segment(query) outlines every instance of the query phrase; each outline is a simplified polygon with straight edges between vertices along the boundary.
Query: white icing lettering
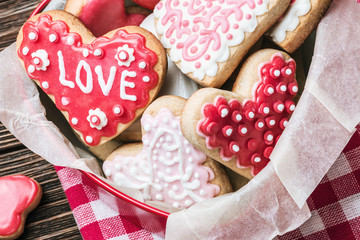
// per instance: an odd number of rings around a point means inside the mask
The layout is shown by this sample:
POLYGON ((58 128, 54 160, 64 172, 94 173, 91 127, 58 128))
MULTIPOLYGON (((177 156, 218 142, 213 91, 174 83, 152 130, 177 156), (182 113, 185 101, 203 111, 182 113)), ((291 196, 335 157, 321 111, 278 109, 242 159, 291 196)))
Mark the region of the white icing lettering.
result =
POLYGON ((64 62, 63 56, 61 51, 58 51, 57 54, 58 55, 59 67, 60 74, 59 75, 59 80, 62 85, 65 86, 72 88, 76 87, 74 83, 70 81, 65 79, 65 74, 66 76, 64 62))
POLYGON ((116 73, 116 67, 112 66, 110 69, 110 74, 107 83, 105 83, 101 66, 96 66, 95 69, 95 71, 98 77, 98 81, 102 91, 105 96, 108 96, 111 89, 112 88, 116 73))
POLYGON ((135 83, 126 81, 125 78, 128 77, 133 77, 133 78, 137 76, 136 73, 137 72, 124 70, 121 75, 120 92, 120 98, 124 99, 125 100, 136 101, 137 99, 138 98, 134 95, 130 95, 126 94, 125 89, 126 91, 126 87, 133 88, 135 88, 135 83))
POLYGON ((78 65, 77 69, 76 70, 76 82, 79 87, 83 93, 84 92, 86 94, 90 93, 92 91, 93 87, 93 79, 91 69, 89 65, 83 60, 81 60, 78 65), (86 79, 86 85, 85 87, 80 78, 80 74, 82 67, 86 72, 87 76, 86 79))

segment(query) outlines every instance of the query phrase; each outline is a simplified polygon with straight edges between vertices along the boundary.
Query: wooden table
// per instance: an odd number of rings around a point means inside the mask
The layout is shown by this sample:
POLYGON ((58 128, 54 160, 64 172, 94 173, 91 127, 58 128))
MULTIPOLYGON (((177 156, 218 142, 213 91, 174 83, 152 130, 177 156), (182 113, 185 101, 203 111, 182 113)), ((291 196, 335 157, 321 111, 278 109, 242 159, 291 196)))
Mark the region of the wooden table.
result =
MULTIPOLYGON (((76 224, 67 200, 53 166, 39 156, 29 150, 16 139, 0 122, 0 176, 15 174, 22 174, 35 179, 41 184, 43 191, 43 197, 39 206, 31 213, 30 213, 26 222, 24 234, 19 239, 82 239, 76 224)), ((29 16, 35 7, 39 4, 40 0, 0 0, 0 51, 8 46, 15 41, 19 29, 29 16)))

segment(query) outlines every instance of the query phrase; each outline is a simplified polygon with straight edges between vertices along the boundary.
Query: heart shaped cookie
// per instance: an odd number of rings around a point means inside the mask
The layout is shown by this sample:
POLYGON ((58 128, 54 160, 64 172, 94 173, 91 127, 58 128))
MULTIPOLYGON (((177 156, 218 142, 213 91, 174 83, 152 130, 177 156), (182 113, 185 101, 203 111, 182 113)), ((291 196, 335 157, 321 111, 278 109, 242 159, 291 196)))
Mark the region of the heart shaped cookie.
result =
POLYGON ((318 24, 330 5, 333 0, 325 0, 321 1, 313 0, 292 0, 290 5, 288 9, 284 15, 269 31, 270 38, 282 48, 288 52, 291 53, 300 47, 307 38, 315 28, 318 24))
POLYGON ((139 26, 146 17, 151 12, 146 9, 137 6, 131 7, 125 7, 125 0, 68 0, 65 6, 64 10, 70 13, 79 18, 86 27, 96 36, 100 36, 110 31, 121 27, 128 26, 139 26))
POLYGON ((62 111, 72 127, 80 136, 87 145, 96 146, 113 138, 123 131, 141 114, 154 98, 158 92, 166 72, 167 61, 165 52, 155 36, 145 30, 138 27, 128 27, 112 31, 104 36, 96 39, 82 24, 78 19, 63 11, 50 11, 33 17, 24 24, 18 36, 17 43, 17 51, 20 59, 29 76, 50 96, 58 109, 62 111))
POLYGON ((34 180, 25 176, 19 175, 0 177, 0 239, 17 239, 21 235, 23 231, 26 218, 29 212, 36 208, 40 201, 42 194, 41 188, 39 184, 34 180))
POLYGON ((285 11, 289 4, 290 0, 215 0, 211 1, 189 0, 162 0, 155 6, 154 12, 156 19, 156 30, 171 60, 177 64, 181 71, 200 84, 204 86, 219 87, 226 81, 248 51, 251 47, 275 22, 285 11))
POLYGON ((232 92, 210 88, 201 89, 191 96, 186 105, 181 117, 181 127, 184 135, 189 142, 212 158, 227 166, 236 172, 250 179, 268 164, 271 152, 285 127, 291 114, 295 108, 293 99, 298 91, 298 87, 295 77, 296 65, 294 60, 285 53, 274 50, 266 49, 253 54, 244 64, 234 85, 232 92))
POLYGON ((219 164, 192 146, 183 136, 180 129, 180 115, 186 101, 181 98, 173 96, 165 96, 158 99, 151 104, 144 113, 141 122, 143 129, 143 143, 138 143, 123 145, 113 153, 110 156, 105 162, 103 166, 104 172, 107 177, 119 185, 140 190, 143 194, 145 200, 163 201, 171 204, 175 207, 188 207, 197 202, 223 194, 231 191, 231 186, 227 176, 219 164))

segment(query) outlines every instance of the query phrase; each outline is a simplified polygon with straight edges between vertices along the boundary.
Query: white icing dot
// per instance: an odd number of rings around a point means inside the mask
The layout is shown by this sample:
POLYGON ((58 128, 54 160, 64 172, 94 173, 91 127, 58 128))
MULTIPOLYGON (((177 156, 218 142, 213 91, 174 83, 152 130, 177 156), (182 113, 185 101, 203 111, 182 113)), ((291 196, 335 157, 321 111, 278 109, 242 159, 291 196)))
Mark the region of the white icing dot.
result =
POLYGON ((42 86, 44 89, 48 89, 49 87, 49 83, 45 81, 43 83, 42 81, 42 86))
POLYGON ((226 130, 226 134, 227 136, 231 136, 233 132, 233 129, 230 128, 226 130))
POLYGON ((29 50, 29 48, 28 47, 24 47, 22 51, 23 55, 27 56, 26 55, 28 54, 29 50))
POLYGON ((38 35, 34 32, 30 32, 28 36, 30 40, 35 40, 37 36, 38 35))
POLYGON ((193 201, 191 200, 185 200, 185 204, 187 207, 193 204, 193 201))
POLYGON ((255 114, 253 112, 249 112, 248 115, 250 119, 251 117, 251 119, 255 117, 255 114))
POLYGON ((162 201, 163 200, 163 196, 160 194, 156 194, 155 199, 156 197, 156 200, 162 201))
POLYGON ((106 169, 108 170, 104 170, 106 171, 104 172, 106 176, 110 176, 112 172, 111 171, 110 169, 106 169))
POLYGON ((255 157, 254 159, 254 163, 255 162, 257 163, 261 161, 261 158, 259 157, 255 157))
POLYGON ((143 141, 144 145, 149 145, 150 144, 149 140, 145 140, 143 141))
POLYGON ((77 125, 78 123, 78 119, 76 118, 72 118, 71 122, 72 122, 73 125, 77 125))
POLYGON ((159 151, 155 149, 153 152, 154 154, 158 154, 159 151))
POLYGON ((293 92, 296 93, 298 92, 298 87, 297 86, 293 86, 292 89, 293 92))
POLYGON ((284 92, 287 90, 287 87, 284 85, 283 84, 280 88, 281 91, 284 92))
POLYGON ((264 123, 263 122, 259 122, 258 125, 259 128, 263 128, 264 127, 264 123))
POLYGON ((172 189, 175 191, 176 191, 180 188, 176 185, 173 185, 172 189))
POLYGON ((268 92, 270 95, 274 93, 274 88, 270 87, 268 88, 268 92))
POLYGON ((242 135, 243 134, 246 134, 247 132, 247 128, 245 127, 244 126, 241 130, 242 135))
POLYGON ((152 158, 155 162, 158 158, 157 156, 153 156, 152 158))
POLYGON ((114 165, 114 166, 116 170, 121 170, 121 164, 117 163, 114 165))
POLYGON ((270 110, 269 107, 265 107, 263 110, 265 114, 269 114, 270 110))
POLYGON ((119 55, 119 58, 124 61, 125 60, 127 59, 127 55, 126 52, 122 51, 121 51, 119 55))
POLYGON ((163 185, 167 188, 169 184, 167 183, 166 183, 163 185))
POLYGON ((57 40, 57 36, 54 34, 50 34, 49 37, 49 41, 51 42, 55 42, 57 40))
POLYGON ((175 121, 173 123, 172 121, 172 126, 175 130, 177 128, 178 124, 179 123, 175 121))
POLYGON ((83 55, 85 58, 89 56, 89 52, 88 49, 84 49, 82 55, 83 53, 83 55))
POLYGON ((287 75, 291 75, 292 74, 292 70, 289 68, 288 69, 287 68, 285 72, 287 75))
POLYGON ((221 110, 221 117, 223 118, 227 116, 229 112, 228 109, 225 108, 221 110))
POLYGON ((153 164, 153 169, 157 169, 158 168, 157 164, 153 164))
POLYGON ((73 45, 75 41, 73 37, 68 37, 67 40, 67 44, 69 45, 73 45))
POLYGON ((139 64, 139 68, 144 69, 146 68, 146 63, 143 61, 142 60, 139 64))
POLYGON ((283 123, 284 127, 286 127, 288 123, 288 121, 284 121, 283 123))
POLYGON ((267 137, 267 141, 269 141, 269 142, 273 140, 273 135, 269 134, 267 137))
POLYGON ((173 205, 175 208, 179 208, 180 204, 178 202, 174 202, 173 205))
POLYGON ((242 119, 242 116, 239 114, 236 115, 236 120, 239 121, 243 120, 242 119))
POLYGON ((40 62, 39 58, 34 58, 34 60, 33 60, 35 64, 39 64, 40 62))
POLYGON ((68 98, 64 97, 63 96, 61 100, 62 104, 62 105, 66 106, 67 105, 70 103, 68 98))
POLYGON ((159 143, 157 143, 156 146, 158 148, 160 148, 161 144, 159 143))
POLYGON ((147 76, 145 76, 142 78, 143 82, 149 82, 150 80, 151 79, 147 76))
POLYGON ((278 108, 279 111, 283 111, 284 109, 284 105, 283 104, 279 104, 277 108, 278 108))
POLYGON ((275 124, 275 120, 270 120, 269 124, 272 126, 276 125, 275 124))
POLYGON ((93 138, 91 136, 87 136, 86 138, 86 142, 91 143, 93 142, 93 138))
POLYGON ((151 125, 150 124, 146 124, 144 127, 144 130, 147 132, 151 130, 151 125))
POLYGON ((164 143, 164 137, 160 137, 159 141, 162 143, 163 141, 164 143))
POLYGON ((155 183, 159 183, 160 181, 161 180, 157 179, 156 178, 155 183))
POLYGON ((201 189, 203 190, 200 190, 200 194, 201 196, 205 196, 206 194, 205 190, 201 189))
POLYGON ((167 168, 166 171, 166 172, 170 174, 171 172, 171 168, 167 168))
POLYGON ((164 120, 163 121, 164 123, 168 123, 169 121, 170 120, 166 117, 162 119, 164 120))
POLYGON ((294 111, 295 110, 295 106, 296 105, 292 104, 289 109, 291 110, 289 111, 294 111))
POLYGON ((33 73, 35 71, 35 67, 32 65, 31 64, 28 68, 28 71, 29 73, 33 73))
POLYGON ((194 177, 197 178, 199 178, 200 177, 198 172, 196 172, 195 174, 194 172, 194 177))
POLYGON ((191 153, 191 149, 190 148, 186 148, 186 150, 185 150, 187 154, 190 154, 191 153))
POLYGON ((235 152, 239 152, 240 149, 239 146, 234 144, 232 147, 232 150, 235 152))
POLYGON ((188 160, 188 162, 192 163, 193 162, 193 158, 191 157, 189 157, 188 160))
POLYGON ((94 54, 96 56, 101 56, 102 55, 102 51, 99 49, 95 49, 94 54))
POLYGON ((115 107, 113 110, 115 114, 120 114, 121 113, 121 109, 119 107, 115 107))
POLYGON ((274 73, 275 76, 278 77, 279 77, 281 73, 280 70, 275 70, 274 73))

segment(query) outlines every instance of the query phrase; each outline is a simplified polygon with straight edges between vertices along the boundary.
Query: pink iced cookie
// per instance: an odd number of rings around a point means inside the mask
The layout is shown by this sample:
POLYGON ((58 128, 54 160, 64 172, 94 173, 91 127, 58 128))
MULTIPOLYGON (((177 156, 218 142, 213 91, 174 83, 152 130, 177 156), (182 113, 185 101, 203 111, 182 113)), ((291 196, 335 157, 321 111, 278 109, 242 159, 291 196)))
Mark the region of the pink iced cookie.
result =
POLYGON ((124 0, 68 0, 64 10, 71 13, 80 19, 89 30, 97 37, 102 35, 114 29, 126 26, 139 26, 149 13, 148 11, 139 7, 135 7, 125 8, 124 0))
POLYGON ((253 54, 244 64, 236 81, 232 92, 210 88, 205 88, 198 91, 189 98, 181 117, 181 125, 184 136, 195 146, 212 158, 227 166, 236 172, 250 179, 267 165, 272 151, 277 141, 287 124, 290 116, 295 109, 295 104, 293 100, 298 91, 298 85, 295 79, 296 65, 294 60, 285 53, 270 49, 266 49, 253 54))
POLYGON ((117 149, 105 162, 103 167, 105 175, 110 179, 119 185, 140 190, 143 194, 145 200, 161 201, 172 204, 175 207, 188 207, 193 204, 231 191, 231 187, 228 179, 219 164, 208 158, 205 154, 194 148, 183 136, 180 129, 180 116, 181 110, 185 103, 184 99, 172 96, 167 96, 158 99, 145 111, 141 121, 143 129, 143 144, 139 143, 124 145, 117 149))
POLYGON ((19 237, 22 233, 24 229, 25 220, 29 212, 36 208, 39 203, 41 199, 42 193, 40 185, 34 180, 25 176, 19 175, 13 175, 11 176, 0 177, 0 239, 15 239, 19 237))

